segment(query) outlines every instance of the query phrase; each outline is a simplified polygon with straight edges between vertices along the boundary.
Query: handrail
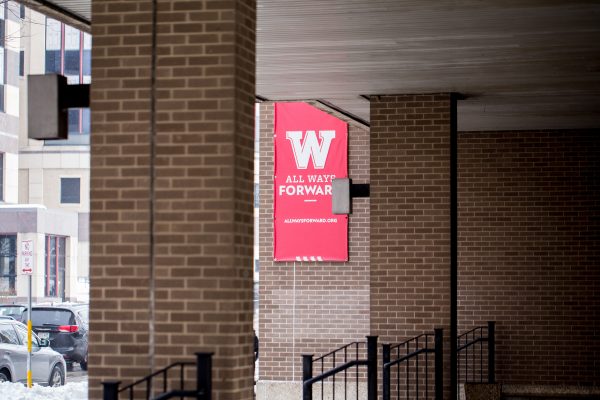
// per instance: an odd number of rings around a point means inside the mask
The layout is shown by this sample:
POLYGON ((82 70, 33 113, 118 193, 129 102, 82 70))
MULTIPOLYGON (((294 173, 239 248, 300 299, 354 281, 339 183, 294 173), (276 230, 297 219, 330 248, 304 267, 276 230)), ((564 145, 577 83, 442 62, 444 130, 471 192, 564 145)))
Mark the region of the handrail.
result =
POLYGON ((423 353, 432 353, 436 351, 433 349, 420 349, 418 350, 408 354, 407 355, 393 361, 388 362, 383 364, 384 368, 393 366, 415 357, 423 353))
POLYGON ((345 370, 355 366, 366 365, 369 363, 365 360, 353 360, 330 370, 310 379, 303 382, 303 385, 311 385, 314 383, 316 383, 345 370))
POLYGON ((213 353, 195 353, 196 357, 196 362, 177 362, 170 365, 148 375, 122 388, 119 388, 121 381, 108 381, 102 382, 103 388, 103 400, 118 400, 120 393, 128 392, 130 400, 134 399, 134 387, 145 383, 146 399, 149 400, 152 393, 152 382, 155 377, 162 375, 163 379, 162 393, 153 399, 156 400, 165 400, 174 397, 180 397, 195 398, 199 400, 211 400, 212 386, 212 357, 213 353), (193 390, 184 390, 184 367, 192 365, 196 365, 196 388, 193 390), (168 371, 178 367, 180 372, 179 377, 180 388, 175 390, 167 391, 168 371))
POLYGON ((488 342, 488 340, 489 339, 480 337, 476 339, 461 346, 458 346, 457 348, 457 352, 472 346, 480 342, 488 342))
MULTIPOLYGON (((410 374, 409 370, 410 360, 415 359, 416 365, 414 376, 414 380, 416 383, 416 396, 419 397, 419 383, 421 371, 419 367, 419 355, 425 354, 424 378, 425 382, 425 396, 427 397, 429 393, 429 374, 427 354, 434 353, 435 399, 440 400, 443 398, 443 329, 435 329, 434 334, 428 333, 422 334, 395 345, 387 344, 383 344, 383 400, 390 400, 391 394, 391 368, 398 365, 398 374, 400 373, 400 363, 406 363, 406 384, 407 398, 409 398, 410 386, 410 374), (429 337, 434 336, 434 348, 429 348, 429 337), (400 347, 406 346, 407 354, 400 356, 400 347), (392 350, 397 350, 397 359, 391 360, 392 350), (415 344, 415 350, 409 353, 411 342, 415 344), (425 337, 425 341, 420 342, 426 347, 419 347, 419 339, 425 337)), ((398 376, 398 385, 400 381, 398 376)), ((396 390, 400 390, 399 386, 396 390)))
POLYGON ((411 338, 405 341, 394 345, 389 348, 392 350, 407 344, 411 342, 416 341, 421 338, 423 337, 427 337, 434 336, 434 334, 430 333, 425 333, 411 338))
MULTIPOLYGON (((347 377, 346 372, 349 368, 356 367, 356 396, 358 396, 358 366, 367 366, 367 384, 368 400, 376 400, 377 396, 377 336, 367 336, 367 359, 359 359, 359 345, 365 342, 352 342, 326 354, 317 358, 313 359, 313 355, 302 355, 303 365, 303 400, 312 400, 313 396, 313 384, 319 382, 323 385, 323 381, 329 377, 333 377, 332 394, 334 399, 336 385, 335 380, 336 374, 343 372, 344 392, 346 395, 347 385, 347 377), (333 368, 327 371, 323 371, 324 358, 332 356, 333 368), (335 356, 339 351, 343 351, 344 364, 335 367, 335 356), (321 361, 321 374, 313 377, 313 364, 317 361, 321 361), (355 353, 350 355, 357 358, 350 361, 347 360, 348 350, 352 346, 356 346, 355 353)), ((321 385, 321 398, 324 394, 323 389, 321 385)))
POLYGON ((322 356, 312 360, 314 361, 312 362, 316 362, 321 360, 338 352, 348 348, 354 345, 358 345, 362 343, 363 342, 359 342, 355 341, 356 342, 351 342, 345 345, 322 356))
POLYGON ((203 398, 201 397, 204 393, 203 391, 191 390, 172 390, 174 391, 167 392, 162 394, 157 397, 156 397, 152 400, 166 400, 170 399, 174 397, 178 397, 182 398, 184 397, 203 398))
POLYGON ((168 373, 168 370, 177 366, 186 367, 184 366, 196 365, 196 362, 175 362, 162 369, 155 372, 130 384, 124 387, 119 389, 119 392, 123 392, 129 389, 134 386, 136 386, 141 383, 145 382, 160 374, 168 373))
MULTIPOLYGON (((460 352, 464 350, 465 356, 465 376, 464 374, 465 381, 469 381, 469 348, 474 347, 471 354, 472 364, 476 366, 476 361, 477 355, 479 360, 479 382, 484 382, 483 373, 484 366, 483 343, 487 343, 487 364, 488 370, 487 379, 487 383, 495 383, 495 321, 488 321, 487 326, 478 326, 464 333, 457 337, 457 376, 459 381, 461 378, 461 361, 460 352), (477 348, 474 346, 479 343, 479 355, 476 354, 477 348), (484 336, 484 331, 487 327, 487 336, 484 336), (466 343, 461 344, 462 340, 466 343), (468 340, 471 335, 472 339, 468 340)), ((472 381, 476 381, 476 371, 473 369, 471 376, 472 381)))
POLYGON ((480 326, 478 326, 458 336, 457 339, 461 339, 461 338, 479 330, 484 327, 480 326))

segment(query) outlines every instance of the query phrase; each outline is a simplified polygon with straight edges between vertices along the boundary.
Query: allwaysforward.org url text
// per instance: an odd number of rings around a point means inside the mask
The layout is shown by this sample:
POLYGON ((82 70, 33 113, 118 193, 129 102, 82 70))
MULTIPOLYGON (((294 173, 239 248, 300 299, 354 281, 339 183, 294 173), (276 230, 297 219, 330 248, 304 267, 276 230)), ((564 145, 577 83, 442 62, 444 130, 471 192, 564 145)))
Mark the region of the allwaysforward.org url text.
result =
POLYGON ((317 223, 337 223, 337 218, 328 218, 330 219, 324 218, 319 219, 309 218, 288 218, 284 220, 284 223, 289 224, 296 224, 317 223))

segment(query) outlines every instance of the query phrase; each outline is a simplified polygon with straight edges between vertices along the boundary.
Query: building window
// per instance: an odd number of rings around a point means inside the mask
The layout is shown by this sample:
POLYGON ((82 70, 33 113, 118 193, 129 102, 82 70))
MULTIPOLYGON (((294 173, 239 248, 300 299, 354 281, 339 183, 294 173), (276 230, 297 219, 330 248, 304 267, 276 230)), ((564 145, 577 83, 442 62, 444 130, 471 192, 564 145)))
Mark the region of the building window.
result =
POLYGON ((61 178, 61 204, 80 204, 80 178, 61 178))
MULTIPOLYGON (((72 27, 50 18, 46 18, 46 35, 45 68, 46 73, 54 73, 66 76, 69 84, 91 84, 91 36, 72 27)), ((89 145, 90 123, 90 114, 89 109, 75 108, 68 111, 68 128, 69 138, 64 140, 45 141, 45 145, 89 145)))
POLYGON ((5 112, 5 87, 7 79, 7 71, 6 42, 6 23, 5 18, 7 14, 7 2, 1 2, 0 5, 0 112, 5 112))
POLYGON ((46 261, 45 270, 45 296, 50 297, 59 297, 64 300, 65 298, 65 275, 66 253, 66 238, 52 235, 46 235, 45 257, 46 261))
POLYGON ((16 265, 17 251, 16 247, 17 235, 0 235, 0 295, 16 295, 16 265))
POLYGON ((22 77, 24 76, 24 71, 25 55, 24 50, 21 50, 19 56, 19 76, 22 77))
POLYGON ((4 202, 4 153, 0 153, 0 202, 4 202))

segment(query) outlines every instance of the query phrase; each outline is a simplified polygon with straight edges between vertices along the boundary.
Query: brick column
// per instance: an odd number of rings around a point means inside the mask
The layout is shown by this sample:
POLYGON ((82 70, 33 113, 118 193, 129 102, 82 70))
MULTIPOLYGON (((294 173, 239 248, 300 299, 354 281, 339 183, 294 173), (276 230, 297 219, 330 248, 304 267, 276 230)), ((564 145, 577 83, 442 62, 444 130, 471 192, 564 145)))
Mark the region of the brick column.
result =
POLYGON ((152 0, 109 1, 93 0, 93 6, 92 168, 91 199, 91 299, 90 398, 100 398, 99 381, 119 379, 126 383, 174 361, 193 358, 194 351, 215 351, 213 366, 213 399, 252 399, 252 345, 253 156, 255 47, 255 1, 218 2, 205 0, 158 1, 155 29, 152 0), (153 82, 152 31, 156 32, 155 86, 153 82))
MULTIPOLYGON (((439 327, 443 328, 447 344, 450 333, 450 145, 451 119, 451 94, 424 95, 372 96, 371 101, 371 140, 370 145, 371 197, 370 254, 371 276, 371 334, 380 335, 380 342, 398 342, 439 327)), ((449 382, 449 352, 445 353, 445 378, 449 382)))

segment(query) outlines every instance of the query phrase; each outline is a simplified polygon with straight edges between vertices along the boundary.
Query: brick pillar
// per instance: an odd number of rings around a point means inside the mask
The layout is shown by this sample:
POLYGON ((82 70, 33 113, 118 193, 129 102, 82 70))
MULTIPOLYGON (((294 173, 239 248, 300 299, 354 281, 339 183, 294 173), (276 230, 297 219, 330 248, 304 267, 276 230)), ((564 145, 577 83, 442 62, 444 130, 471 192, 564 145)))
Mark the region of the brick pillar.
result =
MULTIPOLYGON (((371 140, 370 144, 371 198, 370 252, 371 272, 371 334, 380 335, 380 341, 396 343, 439 327, 443 328, 447 344, 450 333, 450 160, 451 94, 425 95, 372 96, 371 101, 371 140)), ((445 380, 449 383, 449 352, 445 351, 445 380)))
POLYGON ((255 73, 255 1, 218 2, 205 0, 157 1, 156 30, 153 24, 153 4, 152 0, 92 1, 93 16, 92 159, 91 206, 91 300, 90 399, 100 398, 100 381, 119 379, 126 383, 174 361, 193 358, 194 351, 215 351, 213 366, 213 399, 252 399, 252 351, 253 149, 255 73), (157 32, 155 82, 152 86, 152 31, 157 32))

